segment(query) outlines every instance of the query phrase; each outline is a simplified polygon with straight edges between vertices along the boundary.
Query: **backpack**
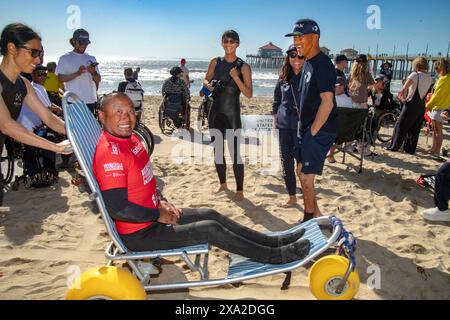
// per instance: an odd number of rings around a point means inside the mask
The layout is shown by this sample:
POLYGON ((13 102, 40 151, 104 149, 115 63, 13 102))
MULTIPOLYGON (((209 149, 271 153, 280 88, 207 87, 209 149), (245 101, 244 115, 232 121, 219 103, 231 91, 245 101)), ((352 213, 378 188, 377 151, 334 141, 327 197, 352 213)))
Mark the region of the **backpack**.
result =
POLYGON ((124 91, 133 102, 135 108, 139 108, 141 106, 143 99, 144 101, 143 97, 144 89, 143 91, 141 84, 137 81, 133 81, 135 82, 128 81, 124 91))

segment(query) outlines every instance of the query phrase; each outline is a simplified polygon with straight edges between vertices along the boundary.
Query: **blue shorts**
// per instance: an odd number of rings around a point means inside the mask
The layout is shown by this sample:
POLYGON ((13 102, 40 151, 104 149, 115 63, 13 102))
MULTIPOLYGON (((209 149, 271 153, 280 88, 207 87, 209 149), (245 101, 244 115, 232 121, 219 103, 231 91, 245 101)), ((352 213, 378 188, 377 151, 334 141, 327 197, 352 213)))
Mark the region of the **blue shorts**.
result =
POLYGON ((298 156, 302 165, 301 172, 305 174, 311 174, 322 175, 324 163, 328 152, 335 141, 337 134, 320 131, 313 137, 309 128, 304 131, 298 139, 298 143, 297 150, 298 156))

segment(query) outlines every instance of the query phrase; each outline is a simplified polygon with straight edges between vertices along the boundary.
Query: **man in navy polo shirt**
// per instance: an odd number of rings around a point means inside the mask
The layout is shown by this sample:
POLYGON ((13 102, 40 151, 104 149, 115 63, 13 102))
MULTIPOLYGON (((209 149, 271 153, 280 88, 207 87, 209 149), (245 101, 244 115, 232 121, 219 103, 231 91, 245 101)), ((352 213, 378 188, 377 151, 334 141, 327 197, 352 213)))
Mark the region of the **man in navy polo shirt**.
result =
POLYGON ((301 19, 296 22, 293 32, 285 36, 288 37, 293 36, 295 45, 299 54, 305 56, 306 60, 302 72, 299 88, 299 109, 300 117, 298 133, 299 139, 298 150, 300 162, 298 169, 303 192, 305 212, 303 222, 315 217, 322 216, 317 204, 314 186, 315 175, 322 175, 324 163, 327 153, 335 140, 337 129, 337 108, 334 93, 336 77, 336 71, 329 57, 322 53, 319 46, 320 30, 318 24, 310 19, 301 19))

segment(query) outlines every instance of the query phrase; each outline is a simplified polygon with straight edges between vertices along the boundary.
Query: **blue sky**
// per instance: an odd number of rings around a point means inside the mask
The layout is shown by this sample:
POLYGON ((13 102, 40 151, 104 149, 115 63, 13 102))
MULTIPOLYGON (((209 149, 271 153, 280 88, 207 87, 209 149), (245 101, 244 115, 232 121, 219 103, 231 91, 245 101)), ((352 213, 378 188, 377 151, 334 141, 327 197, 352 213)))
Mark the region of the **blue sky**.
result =
POLYGON ((87 50, 98 57, 165 58, 209 58, 222 54, 220 38, 223 31, 232 28, 239 32, 241 39, 238 55, 243 57, 247 54, 256 53, 258 48, 270 41, 285 50, 293 39, 283 37, 290 32, 296 19, 308 17, 318 21, 322 33, 321 44, 336 52, 343 48, 354 48, 363 52, 375 53, 377 44, 380 52, 392 54, 395 43, 397 52, 405 53, 408 41, 411 54, 424 53, 428 42, 430 54, 446 54, 450 38, 450 0, 411 1, 395 0, 321 0, 317 1, 291 0, 280 1, 260 0, 239 1, 235 0, 209 1, 147 0, 98 1, 72 0, 10 1, 0 0, 0 20, 2 29, 7 23, 19 21, 29 25, 41 34, 46 52, 50 56, 58 56, 71 49, 68 40, 74 31, 67 28, 66 22, 70 15, 65 12, 70 5, 77 5, 81 11, 81 26, 90 32, 92 44, 87 50), (370 15, 366 11, 369 5, 379 5, 381 12, 381 29, 369 30, 365 24, 370 15))

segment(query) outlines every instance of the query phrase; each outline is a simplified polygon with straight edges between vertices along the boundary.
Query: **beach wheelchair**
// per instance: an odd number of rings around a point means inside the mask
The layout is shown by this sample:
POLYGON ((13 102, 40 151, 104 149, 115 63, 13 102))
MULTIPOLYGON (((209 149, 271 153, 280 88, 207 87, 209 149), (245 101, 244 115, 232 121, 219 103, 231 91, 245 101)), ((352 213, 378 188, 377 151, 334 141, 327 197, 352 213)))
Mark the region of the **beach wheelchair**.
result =
POLYGON ((158 115, 159 119, 159 126, 163 134, 171 133, 176 129, 180 128, 189 130, 190 126, 190 121, 191 107, 188 100, 183 99, 182 93, 167 93, 164 97, 159 109, 158 115))
POLYGON ((67 133, 76 156, 86 176, 87 181, 92 192, 88 198, 92 201, 96 200, 109 236, 112 240, 106 249, 105 254, 108 261, 106 265, 91 268, 83 273, 72 283, 66 294, 66 299, 146 299, 148 291, 183 289, 192 287, 213 286, 237 283, 247 280, 286 272, 285 289, 288 285, 291 271, 315 262, 309 272, 310 289, 317 299, 351 299, 357 293, 360 281, 356 266, 354 251, 356 247, 356 241, 352 234, 347 232, 338 218, 331 216, 316 218, 278 234, 294 232, 301 228, 305 229, 304 237, 310 241, 310 252, 303 260, 279 265, 272 265, 257 263, 246 258, 231 254, 227 277, 219 279, 211 279, 208 268, 210 245, 207 243, 170 250, 139 252, 130 251, 123 243, 107 210, 92 169, 94 153, 102 131, 97 121, 82 101, 71 93, 66 93, 63 99, 63 104, 67 133), (153 277, 164 271, 164 266, 157 263, 162 258, 177 257, 182 259, 191 271, 198 274, 198 280, 169 283, 153 283, 153 277), (66 103, 69 97, 77 102, 73 104, 66 103), (120 267, 118 263, 126 261, 125 267, 120 267), (334 255, 326 255, 330 250, 332 247, 334 255))

